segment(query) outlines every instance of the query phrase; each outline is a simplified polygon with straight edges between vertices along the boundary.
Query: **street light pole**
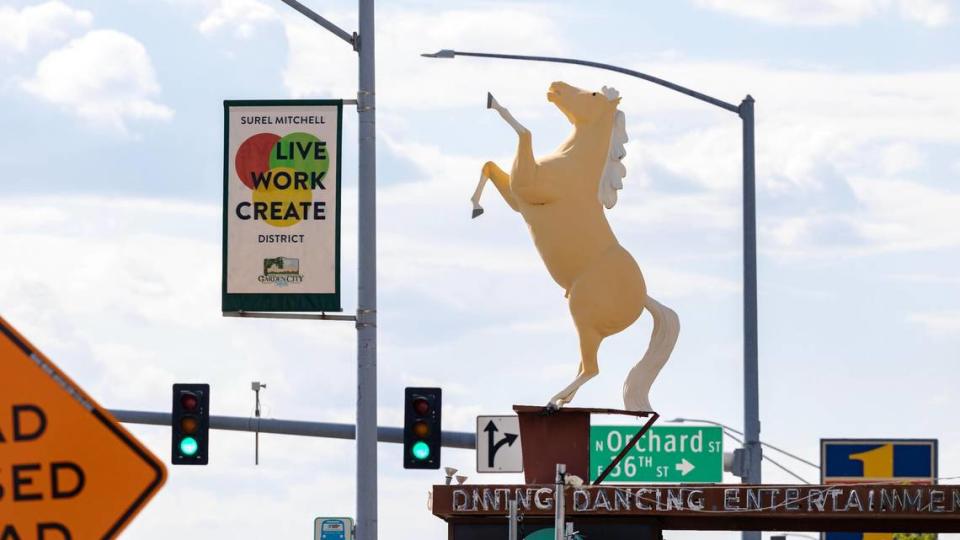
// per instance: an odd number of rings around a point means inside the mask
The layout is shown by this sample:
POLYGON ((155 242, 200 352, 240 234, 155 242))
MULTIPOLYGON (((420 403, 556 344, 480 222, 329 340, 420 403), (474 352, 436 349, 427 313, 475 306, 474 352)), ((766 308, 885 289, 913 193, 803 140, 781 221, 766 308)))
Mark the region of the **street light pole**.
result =
POLYGON ((374 0, 358 0, 359 32, 351 34, 308 8, 297 0, 281 0, 286 4, 351 45, 358 54, 358 91, 357 95, 358 129, 358 291, 356 320, 357 338, 356 498, 356 540, 376 540, 378 535, 377 522, 378 505, 377 496, 377 306, 376 283, 376 184, 375 71, 374 0))
POLYGON ((754 99, 748 94, 741 103, 738 112, 742 120, 743 144, 743 248, 744 287, 743 304, 744 326, 744 425, 745 436, 744 447, 746 467, 745 483, 761 484, 761 461, 758 379, 758 359, 756 238, 755 179, 754 99))
POLYGON ((359 144, 358 197, 359 201, 358 248, 357 363, 357 480, 356 503, 358 540, 376 540, 378 535, 377 458, 377 309, 376 272, 376 196, 375 61, 374 0, 359 0, 359 35, 357 44, 359 71, 357 106, 359 121, 359 144))
MULTIPOLYGON (((745 425, 743 472, 741 477, 744 483, 761 484, 761 460, 758 376, 757 285, 756 270, 755 155, 754 132, 754 99, 749 95, 737 106, 699 92, 647 74, 618 66, 590 61, 566 58, 456 51, 447 48, 434 53, 421 55, 433 58, 451 58, 463 56, 546 62, 580 65, 617 72, 645 80, 737 114, 742 119, 743 147, 743 268, 744 358, 744 411, 745 425)), ((760 540, 760 532, 743 532, 743 540, 760 540)))

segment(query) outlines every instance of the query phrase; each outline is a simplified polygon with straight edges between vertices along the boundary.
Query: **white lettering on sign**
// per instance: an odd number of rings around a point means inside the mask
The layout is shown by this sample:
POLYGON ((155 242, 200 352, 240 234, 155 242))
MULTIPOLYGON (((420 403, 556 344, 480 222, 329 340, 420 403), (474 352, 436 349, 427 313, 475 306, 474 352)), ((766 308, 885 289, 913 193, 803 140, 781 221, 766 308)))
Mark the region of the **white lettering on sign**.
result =
MULTIPOLYGON (((960 513, 960 488, 932 489, 928 487, 872 488, 861 493, 852 488, 780 488, 762 487, 713 489, 709 488, 667 487, 660 488, 646 487, 633 489, 620 486, 593 486, 571 489, 571 513, 698 512, 706 509, 708 491, 714 493, 711 511, 721 511, 733 513, 767 511, 787 513, 823 514, 841 513, 862 514, 878 512, 902 513, 909 515, 960 513), (809 501, 808 505, 797 504, 803 500, 809 501), (879 501, 876 506, 871 501, 879 501)), ((524 512, 552 511, 554 504, 554 487, 514 488, 471 487, 452 489, 451 509, 455 513, 487 513, 507 511, 507 502, 513 497, 524 512)))

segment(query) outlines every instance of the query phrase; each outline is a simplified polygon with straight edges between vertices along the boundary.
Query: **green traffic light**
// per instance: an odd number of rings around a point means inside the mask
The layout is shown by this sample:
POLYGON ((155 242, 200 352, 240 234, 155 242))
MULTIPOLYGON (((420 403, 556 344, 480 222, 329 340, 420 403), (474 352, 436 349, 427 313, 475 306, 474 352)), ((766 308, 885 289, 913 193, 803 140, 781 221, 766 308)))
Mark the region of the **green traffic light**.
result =
POLYGON ((412 447, 411 451, 414 457, 419 460, 425 460, 429 457, 431 452, 428 444, 422 441, 417 441, 412 447))
POLYGON ((197 453, 198 449, 198 444, 196 440, 192 437, 187 436, 183 438, 180 442, 180 450, 183 455, 188 456, 192 456, 197 453))

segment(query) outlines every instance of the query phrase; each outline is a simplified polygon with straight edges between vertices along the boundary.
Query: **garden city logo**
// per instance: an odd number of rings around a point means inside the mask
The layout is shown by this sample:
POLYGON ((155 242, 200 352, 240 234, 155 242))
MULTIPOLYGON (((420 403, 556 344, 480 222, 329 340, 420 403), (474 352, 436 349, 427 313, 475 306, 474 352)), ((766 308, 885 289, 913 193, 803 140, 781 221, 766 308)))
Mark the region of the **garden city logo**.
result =
POLYGON ((258 281, 265 284, 272 284, 278 287, 285 287, 289 284, 294 283, 301 283, 303 280, 303 276, 300 272, 299 259, 295 258, 279 257, 273 258, 265 258, 263 264, 263 274, 258 277, 258 281))

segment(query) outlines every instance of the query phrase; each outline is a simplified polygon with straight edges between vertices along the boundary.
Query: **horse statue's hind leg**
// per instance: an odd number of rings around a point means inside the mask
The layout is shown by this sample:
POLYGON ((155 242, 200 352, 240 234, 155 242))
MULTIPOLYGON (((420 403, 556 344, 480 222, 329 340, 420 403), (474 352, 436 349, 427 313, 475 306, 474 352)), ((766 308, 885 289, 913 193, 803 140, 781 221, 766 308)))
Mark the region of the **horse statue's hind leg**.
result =
POLYGON ((598 361, 597 357, 600 344, 604 338, 592 329, 578 329, 580 339, 581 359, 576 378, 569 385, 552 397, 547 405, 548 408, 559 408, 571 401, 580 387, 599 373, 598 361))
POLYGON ((631 325, 642 313, 646 288, 641 272, 631 256, 616 242, 581 272, 569 290, 569 309, 579 335, 581 358, 580 369, 576 378, 567 386, 551 398, 548 407, 559 407, 569 402, 581 386, 599 373, 597 355, 602 339, 621 331, 631 325))
POLYGON ((548 407, 555 408, 570 402, 580 387, 599 373, 597 355, 602 340, 627 328, 647 309, 654 318, 654 327, 649 346, 641 361, 629 372, 623 387, 624 408, 628 410, 652 411, 648 396, 651 385, 671 354, 679 333, 679 320, 675 313, 646 294, 646 286, 641 272, 631 255, 616 243, 579 276, 570 290, 569 305, 580 338, 581 362, 577 377, 567 386, 551 398, 548 407))

